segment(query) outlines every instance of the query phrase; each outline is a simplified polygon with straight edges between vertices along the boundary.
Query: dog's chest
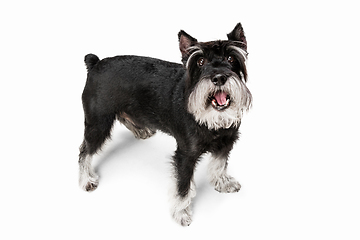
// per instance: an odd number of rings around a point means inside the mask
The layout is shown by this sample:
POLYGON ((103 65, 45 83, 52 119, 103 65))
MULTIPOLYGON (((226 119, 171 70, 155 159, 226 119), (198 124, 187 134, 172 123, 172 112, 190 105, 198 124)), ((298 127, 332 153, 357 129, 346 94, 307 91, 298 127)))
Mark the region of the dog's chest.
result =
POLYGON ((224 149, 227 149, 230 145, 231 147, 236 140, 237 140, 238 136, 238 130, 233 129, 226 131, 222 131, 216 132, 211 134, 211 136, 207 136, 207 144, 206 142, 207 147, 207 151, 214 152, 218 152, 224 149))

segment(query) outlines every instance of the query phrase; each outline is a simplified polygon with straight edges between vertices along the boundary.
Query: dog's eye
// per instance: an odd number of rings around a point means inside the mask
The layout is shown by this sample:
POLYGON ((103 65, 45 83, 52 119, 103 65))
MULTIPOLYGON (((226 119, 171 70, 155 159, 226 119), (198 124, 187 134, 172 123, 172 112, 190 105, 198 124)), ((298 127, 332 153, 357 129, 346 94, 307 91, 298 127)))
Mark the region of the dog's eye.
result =
POLYGON ((234 57, 230 55, 229 57, 228 55, 227 61, 232 64, 233 62, 234 64, 235 58, 234 57))
POLYGON ((202 57, 200 57, 197 62, 197 65, 200 67, 204 65, 205 61, 206 60, 202 57))

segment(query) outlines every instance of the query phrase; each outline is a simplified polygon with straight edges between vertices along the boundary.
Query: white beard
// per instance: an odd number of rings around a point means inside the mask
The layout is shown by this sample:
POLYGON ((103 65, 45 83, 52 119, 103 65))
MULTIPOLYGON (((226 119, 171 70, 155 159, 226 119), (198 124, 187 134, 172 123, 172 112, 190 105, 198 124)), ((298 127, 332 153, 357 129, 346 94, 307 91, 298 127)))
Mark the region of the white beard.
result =
POLYGON ((204 78, 199 81, 190 95, 188 101, 188 111, 194 116, 196 121, 201 125, 206 125, 211 130, 217 130, 221 128, 227 128, 239 126, 244 110, 247 111, 251 106, 252 100, 252 96, 244 82, 244 78, 240 79, 236 76, 232 76, 227 79, 225 84, 221 86, 215 86, 209 78, 204 78), (223 110, 219 111, 213 108, 209 102, 209 96, 218 91, 222 91, 228 93, 230 97, 230 106, 223 110))

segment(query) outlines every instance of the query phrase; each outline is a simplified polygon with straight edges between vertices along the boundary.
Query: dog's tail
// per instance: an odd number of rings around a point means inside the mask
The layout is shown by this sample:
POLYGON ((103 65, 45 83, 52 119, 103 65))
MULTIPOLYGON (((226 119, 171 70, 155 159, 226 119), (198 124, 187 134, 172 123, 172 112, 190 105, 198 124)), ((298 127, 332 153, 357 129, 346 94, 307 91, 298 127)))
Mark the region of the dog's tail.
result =
POLYGON ((93 54, 87 54, 84 59, 88 72, 89 71, 101 60, 95 55, 93 54))

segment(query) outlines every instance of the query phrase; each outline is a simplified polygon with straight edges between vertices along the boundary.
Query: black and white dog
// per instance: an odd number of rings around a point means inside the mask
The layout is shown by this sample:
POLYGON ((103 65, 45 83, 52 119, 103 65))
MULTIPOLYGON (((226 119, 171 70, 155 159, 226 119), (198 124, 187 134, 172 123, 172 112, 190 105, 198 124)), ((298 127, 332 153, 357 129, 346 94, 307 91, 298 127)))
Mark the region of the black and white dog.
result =
POLYGON ((180 31, 178 36, 183 65, 146 57, 132 56, 118 56, 101 60, 92 54, 85 55, 85 62, 88 70, 87 81, 82 96, 85 119, 84 140, 80 148, 79 160, 80 172, 80 187, 87 191, 94 191, 98 185, 98 178, 91 164, 92 157, 110 136, 113 123, 117 119, 129 129, 137 138, 144 139, 151 137, 158 130, 173 136, 177 143, 177 149, 173 157, 173 169, 174 187, 171 198, 171 213, 174 219, 183 226, 191 224, 191 199, 196 195, 193 177, 195 168, 200 156, 207 152, 211 153, 211 160, 209 168, 210 181, 218 192, 238 192, 241 186, 236 180, 227 174, 227 163, 229 154, 239 136, 238 131, 244 111, 250 108, 252 101, 252 96, 246 85, 247 75, 246 63, 247 57, 247 42, 240 22, 228 35, 228 40, 223 41, 199 42, 184 31, 180 31))

